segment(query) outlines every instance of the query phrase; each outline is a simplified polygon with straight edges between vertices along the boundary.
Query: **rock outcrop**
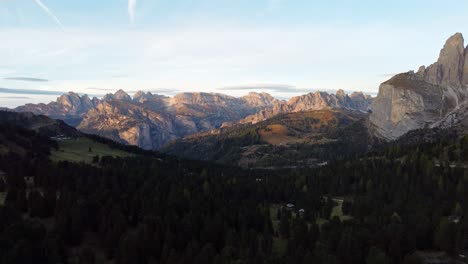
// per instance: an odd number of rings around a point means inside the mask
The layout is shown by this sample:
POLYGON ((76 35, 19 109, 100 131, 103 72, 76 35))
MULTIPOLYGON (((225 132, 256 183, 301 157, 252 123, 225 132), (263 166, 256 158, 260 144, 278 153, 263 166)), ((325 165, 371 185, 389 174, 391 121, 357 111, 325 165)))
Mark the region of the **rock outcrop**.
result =
POLYGON ((428 67, 421 66, 416 73, 410 72, 399 74, 382 84, 379 89, 379 93, 372 106, 372 113, 370 117, 371 129, 376 136, 389 140, 395 139, 414 129, 426 128, 457 123, 464 114, 454 112, 463 111, 465 101, 468 96, 468 58, 462 34, 458 33, 448 39, 441 51, 438 61, 428 67), (457 119, 453 119, 456 115, 457 119))

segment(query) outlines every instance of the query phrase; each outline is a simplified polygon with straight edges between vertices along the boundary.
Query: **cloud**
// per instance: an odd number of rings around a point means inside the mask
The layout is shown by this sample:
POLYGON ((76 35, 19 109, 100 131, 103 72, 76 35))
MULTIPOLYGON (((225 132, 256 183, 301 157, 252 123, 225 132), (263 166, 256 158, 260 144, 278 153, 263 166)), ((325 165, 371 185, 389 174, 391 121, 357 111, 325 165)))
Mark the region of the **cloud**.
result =
POLYGON ((40 0, 34 0, 38 6, 52 18, 59 26, 63 31, 64 29, 64 27, 62 23, 54 13, 40 0))
POLYGON ((31 99, 30 97, 22 96, 4 96, 0 97, 2 99, 31 99))
POLYGON ((233 86, 219 88, 216 90, 225 91, 247 91, 258 90, 275 92, 284 93, 296 93, 300 92, 307 93, 315 90, 311 89, 303 88, 299 88, 291 85, 271 84, 264 84, 266 85, 258 84, 260 85, 255 84, 255 85, 233 86))
POLYGON ((99 88, 93 87, 89 87, 85 89, 90 90, 105 91, 112 91, 116 89, 106 88, 99 88))
POLYGON ((64 92, 58 91, 43 90, 25 89, 5 88, 1 88, 0 86, 0 94, 20 94, 39 95, 60 95, 64 94, 64 92))
POLYGON ((35 82, 47 82, 50 80, 45 79, 29 77, 7 77, 3 79, 5 80, 18 81, 35 82))
POLYGON ((135 19, 136 13, 136 0, 128 0, 128 13, 130 21, 133 23, 135 19))

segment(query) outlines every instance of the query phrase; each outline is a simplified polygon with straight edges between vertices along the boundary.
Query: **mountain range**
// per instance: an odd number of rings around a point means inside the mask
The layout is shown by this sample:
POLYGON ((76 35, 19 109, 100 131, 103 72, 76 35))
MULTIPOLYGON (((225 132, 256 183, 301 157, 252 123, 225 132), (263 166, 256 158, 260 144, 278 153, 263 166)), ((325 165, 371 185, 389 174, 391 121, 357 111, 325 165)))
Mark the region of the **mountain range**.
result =
POLYGON ((108 94, 101 98, 90 98, 86 95, 81 96, 74 92, 70 92, 61 96, 54 102, 47 104, 29 104, 15 108, 14 111, 46 115, 53 118, 62 119, 85 133, 95 134, 112 139, 123 144, 135 145, 145 149, 159 149, 171 141, 190 135, 215 129, 241 124, 255 123, 282 114, 311 110, 328 109, 352 109, 365 112, 369 109, 372 98, 361 93, 353 93, 350 97, 341 90, 334 94, 319 92, 294 97, 287 101, 279 100, 266 93, 258 93, 252 92, 245 96, 239 98, 217 93, 183 93, 170 97, 139 91, 132 97, 122 90, 112 94, 108 94))
MULTIPOLYGON (((342 89, 334 93, 316 92, 294 97, 286 101, 277 99, 266 93, 251 93, 242 97, 234 97, 217 93, 183 93, 170 97, 138 91, 133 97, 121 90, 100 98, 91 98, 70 92, 59 97, 57 101, 46 104, 29 104, 17 107, 14 111, 46 115, 53 118, 62 119, 83 132, 103 136, 124 144, 135 145, 145 149, 156 150, 163 149, 173 154, 196 158, 196 147, 187 147, 190 142, 206 148, 215 146, 224 147, 225 154, 221 154, 215 160, 225 160, 233 150, 217 143, 213 145, 207 144, 214 140, 232 138, 233 133, 237 137, 245 131, 256 131, 260 140, 254 144, 280 145, 294 145, 315 133, 314 126, 318 124, 327 129, 320 132, 322 137, 330 139, 330 135, 323 132, 343 129, 354 122, 366 128, 362 130, 363 145, 367 144, 368 137, 386 141, 396 140, 412 130, 436 128, 440 129, 454 128, 464 133, 468 125, 468 47, 465 47, 463 37, 459 32, 449 38, 440 52, 437 62, 427 67, 421 66, 417 72, 412 71, 398 74, 381 84, 376 99, 357 91, 348 96, 342 89), (330 123, 318 118, 307 126, 302 123, 299 130, 297 123, 301 114, 305 119, 314 115, 313 111, 325 111, 336 120, 342 120, 338 116, 352 116, 353 122, 342 122, 330 123), (296 139, 280 136, 285 141, 277 140, 273 144, 264 138, 260 132, 270 129, 272 125, 287 134, 292 133, 296 139)), ((206 154, 203 159, 212 159, 206 154)), ((237 148, 241 145, 232 144, 237 148)))

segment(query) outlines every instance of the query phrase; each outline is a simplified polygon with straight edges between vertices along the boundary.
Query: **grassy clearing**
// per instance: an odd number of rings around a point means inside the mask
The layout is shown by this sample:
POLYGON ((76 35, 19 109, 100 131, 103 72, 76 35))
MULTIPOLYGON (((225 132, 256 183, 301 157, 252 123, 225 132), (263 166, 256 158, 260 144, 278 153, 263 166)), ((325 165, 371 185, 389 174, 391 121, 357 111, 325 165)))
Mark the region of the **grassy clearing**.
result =
POLYGON ((333 219, 334 217, 338 217, 342 222, 345 221, 352 219, 352 217, 348 215, 344 215, 342 210, 343 198, 339 197, 341 198, 336 198, 332 199, 338 204, 336 206, 332 208, 332 213, 331 211, 330 219, 333 219))
POLYGON ((5 202, 5 200, 7 193, 5 192, 0 192, 0 206, 3 206, 5 202))
POLYGON ((91 139, 83 137, 79 137, 81 138, 65 140, 58 141, 59 149, 51 153, 51 159, 54 161, 63 161, 80 162, 91 163, 94 156, 105 156, 124 157, 131 156, 135 155, 121 150, 111 148, 104 144, 93 141, 91 139))

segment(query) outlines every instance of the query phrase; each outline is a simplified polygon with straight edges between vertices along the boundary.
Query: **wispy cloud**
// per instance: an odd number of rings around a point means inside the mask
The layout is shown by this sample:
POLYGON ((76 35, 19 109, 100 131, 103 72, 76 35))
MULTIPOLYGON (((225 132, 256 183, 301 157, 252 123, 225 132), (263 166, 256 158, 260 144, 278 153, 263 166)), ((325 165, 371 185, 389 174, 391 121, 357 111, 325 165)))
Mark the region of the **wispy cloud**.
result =
POLYGON ((54 13, 40 0, 34 0, 38 6, 52 18, 59 26, 63 31, 64 29, 64 27, 62 23, 54 13))
POLYGON ((29 77, 7 77, 3 79, 5 80, 16 81, 37 82, 47 82, 50 80, 45 79, 29 77))
POLYGON ((30 97, 22 96, 4 96, 0 97, 0 98, 5 99, 31 99, 30 97))
POLYGON ((255 85, 233 86, 219 88, 216 90, 225 91, 251 91, 258 90, 275 92, 284 93, 294 93, 303 92, 305 93, 313 91, 312 89, 303 88, 299 88, 291 85, 273 84, 264 84, 266 85, 258 84, 253 84, 255 85))
POLYGON ((89 87, 85 89, 90 90, 105 91, 112 91, 116 89, 106 88, 101 88, 93 87, 89 87))
POLYGON ((128 0, 128 13, 130 21, 133 23, 135 19, 136 13, 136 0, 128 0))
POLYGON ((6 88, 0 88, 0 94, 20 94, 39 95, 61 95, 65 92, 60 91, 40 90, 28 89, 24 89, 6 88))

